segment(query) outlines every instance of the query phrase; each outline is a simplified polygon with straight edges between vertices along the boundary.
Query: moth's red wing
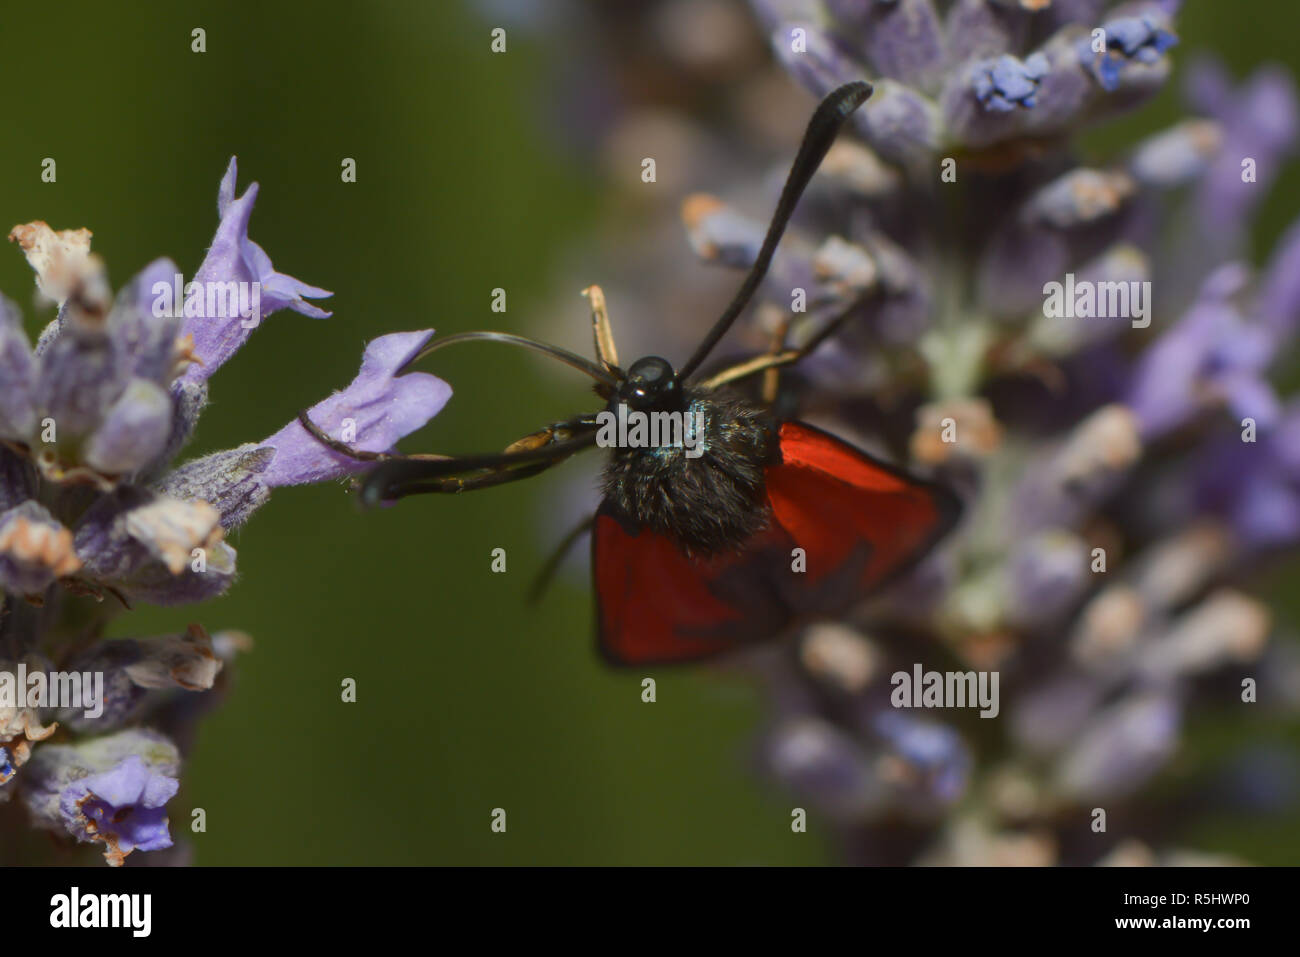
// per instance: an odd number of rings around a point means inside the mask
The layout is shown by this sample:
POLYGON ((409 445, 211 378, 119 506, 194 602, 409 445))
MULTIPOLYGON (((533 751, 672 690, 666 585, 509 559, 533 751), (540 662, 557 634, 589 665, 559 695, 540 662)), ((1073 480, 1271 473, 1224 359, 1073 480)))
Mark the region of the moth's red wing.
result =
POLYGON ((742 551, 705 560, 688 558, 669 538, 623 520, 607 506, 601 506, 593 532, 593 572, 596 596, 599 649, 611 662, 624 665, 684 662, 710 657, 774 635, 788 623, 789 612, 770 585, 772 577, 789 568, 791 546, 779 527, 757 534, 742 551))
POLYGON ((917 561, 956 521, 960 506, 953 495, 941 487, 915 479, 808 425, 788 422, 780 427, 781 462, 764 470, 773 522, 736 552, 706 560, 689 559, 669 538, 635 526, 606 505, 598 512, 593 537, 593 560, 600 648, 611 662, 630 665, 694 661, 780 634, 795 618, 838 613, 917 561), (803 549, 803 563, 795 559, 794 548, 803 549))
POLYGON ((914 478, 873 458, 819 429, 799 422, 785 422, 779 429, 782 462, 765 470, 767 491, 774 517, 796 547, 804 549, 806 561, 804 600, 827 608, 861 598, 913 564, 956 523, 961 507, 954 495, 943 487, 914 478), (837 602, 835 592, 846 589, 852 593, 837 602))

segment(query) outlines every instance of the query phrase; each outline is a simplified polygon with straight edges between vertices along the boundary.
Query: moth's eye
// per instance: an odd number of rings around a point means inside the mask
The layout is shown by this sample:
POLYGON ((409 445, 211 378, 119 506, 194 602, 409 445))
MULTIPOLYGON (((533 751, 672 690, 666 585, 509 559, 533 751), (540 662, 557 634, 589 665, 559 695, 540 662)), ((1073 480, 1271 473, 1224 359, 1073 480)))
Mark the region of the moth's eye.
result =
POLYGON ((637 360, 628 370, 629 378, 639 380, 649 386, 659 385, 665 383, 672 378, 674 374, 671 364, 659 357, 651 356, 637 360))
POLYGON ((626 379, 620 387, 618 398, 634 408, 643 410, 657 407, 665 403, 674 404, 680 394, 676 373, 668 361, 659 357, 652 356, 639 359, 628 368, 626 379))

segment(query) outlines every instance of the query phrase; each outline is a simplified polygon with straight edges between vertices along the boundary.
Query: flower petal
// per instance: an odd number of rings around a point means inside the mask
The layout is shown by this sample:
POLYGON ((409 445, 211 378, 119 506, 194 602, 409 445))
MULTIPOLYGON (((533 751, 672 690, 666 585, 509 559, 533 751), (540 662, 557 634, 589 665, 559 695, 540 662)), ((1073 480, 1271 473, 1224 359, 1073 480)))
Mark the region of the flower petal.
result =
POLYGON ((111 475, 122 475, 136 471, 154 460, 164 448, 172 431, 172 399, 162 386, 142 378, 135 378, 129 382, 124 392, 106 412, 103 422, 89 438, 84 453, 84 461, 96 470, 111 475))
MULTIPOLYGON (((432 329, 416 332, 390 334, 374 340, 366 347, 360 372, 349 386, 309 409, 311 421, 329 434, 367 451, 390 451, 399 439, 423 426, 444 407, 451 394, 450 385, 427 373, 397 374, 433 335, 432 329)), ((367 468, 370 464, 353 459, 325 447, 295 420, 260 445, 275 449, 275 456, 261 478, 270 488, 336 479, 367 468)))
MULTIPOLYGON (((260 283, 261 302, 259 320, 279 309, 288 308, 311 317, 325 317, 331 314, 305 301, 302 296, 320 297, 332 294, 275 271, 265 251, 248 237, 247 230, 258 188, 256 183, 251 184, 242 197, 235 198, 236 160, 232 157, 218 193, 218 208, 221 219, 208 253, 194 278, 201 289, 206 289, 210 283, 260 283)), ((186 380, 195 381, 206 379, 244 344, 256 323, 237 316, 206 315, 210 305, 205 301, 199 309, 204 315, 185 315, 181 334, 193 336, 193 354, 199 361, 188 368, 183 375, 186 380)))

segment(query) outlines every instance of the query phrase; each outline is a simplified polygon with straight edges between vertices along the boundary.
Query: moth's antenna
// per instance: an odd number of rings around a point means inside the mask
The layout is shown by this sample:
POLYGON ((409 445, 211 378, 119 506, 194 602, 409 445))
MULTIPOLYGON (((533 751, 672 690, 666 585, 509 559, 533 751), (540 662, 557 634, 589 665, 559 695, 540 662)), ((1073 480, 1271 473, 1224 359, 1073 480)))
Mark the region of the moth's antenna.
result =
POLYGON ((779 241, 802 194, 824 158, 844 122, 872 93, 874 87, 863 81, 855 81, 839 87, 824 98, 812 116, 784 186, 774 214, 756 260, 734 298, 678 374, 683 380, 695 371, 721 339, 748 303, 767 272, 779 241))
POLYGON ((560 347, 512 334, 488 331, 476 331, 450 335, 432 342, 408 361, 399 372, 403 372, 416 362, 437 350, 449 345, 469 341, 494 341, 518 346, 547 355, 583 372, 612 389, 617 389, 620 383, 618 379, 608 371, 574 353, 560 347))

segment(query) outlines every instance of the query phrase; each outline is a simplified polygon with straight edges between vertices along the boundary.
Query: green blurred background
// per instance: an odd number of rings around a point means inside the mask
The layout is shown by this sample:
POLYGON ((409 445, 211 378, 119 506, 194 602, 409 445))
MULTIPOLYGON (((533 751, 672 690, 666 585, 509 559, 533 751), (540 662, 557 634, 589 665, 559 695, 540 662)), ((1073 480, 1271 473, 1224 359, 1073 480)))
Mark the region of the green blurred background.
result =
MULTIPOLYGON (((282 490, 233 540, 243 576, 229 595, 204 607, 138 610, 116 621, 115 635, 177 632, 189 621, 250 632, 257 645, 240 663, 234 695, 204 723, 171 819, 182 828, 191 806, 207 809, 208 832, 193 836, 198 864, 641 863, 813 863, 830 859, 827 834, 813 818, 808 836, 791 834, 788 805, 751 776, 747 747, 762 710, 756 689, 738 676, 690 670, 660 673, 657 704, 640 702, 640 675, 608 672, 592 653, 590 594, 565 582, 538 608, 521 597, 543 554, 537 518, 556 485, 523 483, 476 496, 411 501, 398 508, 362 515, 340 485, 282 490), (496 806, 508 811, 508 833, 492 834, 488 817, 496 806), (509 573, 490 573, 490 551, 507 548, 509 573), (340 681, 356 678, 358 703, 340 703, 340 681)), ((561 293, 548 283, 563 253, 601 215, 603 190, 580 151, 564 149, 542 108, 556 65, 588 54, 583 44, 511 30, 507 55, 489 52, 490 19, 454 2, 175 3, 8 5, 0 26, 0 59, 7 73, 6 146, 0 153, 0 225, 46 219, 56 228, 89 227, 118 287, 155 256, 171 256, 188 275, 199 263, 215 226, 216 186, 231 154, 239 156, 240 190, 255 179, 263 185, 250 231, 281 271, 335 291, 328 321, 279 312, 217 376, 191 455, 262 438, 355 375, 364 342, 385 332, 434 326, 442 333, 488 327, 522 330, 561 293), (507 288, 509 313, 490 313, 490 291, 507 288), (40 160, 57 159, 58 183, 40 183, 40 160), (341 158, 357 159, 358 182, 340 183, 341 158), (207 53, 190 52, 192 28, 206 29, 207 53)), ((529 355, 472 346, 433 365, 456 389, 447 410, 403 447, 451 452, 493 449, 542 423, 590 405, 580 380, 558 388, 529 355)), ((1179 57, 1212 45, 1238 74, 1270 58, 1300 69, 1300 6, 1280 1, 1200 2, 1182 17, 1179 57)), ((1288 840, 1238 821, 1206 829, 1200 846, 1278 863, 1297 859, 1296 819, 1288 840)), ((1289 167, 1260 220, 1259 249, 1266 249, 1300 205, 1300 175, 1289 167)), ((1170 90, 1154 105, 1090 141, 1105 149, 1179 115, 1170 90)), ((14 248, 0 258, 0 289, 22 305, 35 332, 30 271, 14 248)), ((572 322, 586 323, 583 301, 572 295, 572 322)))

